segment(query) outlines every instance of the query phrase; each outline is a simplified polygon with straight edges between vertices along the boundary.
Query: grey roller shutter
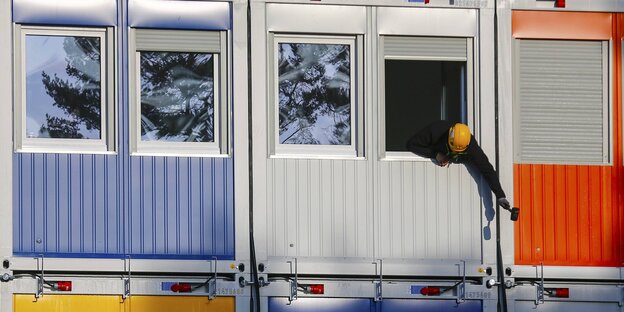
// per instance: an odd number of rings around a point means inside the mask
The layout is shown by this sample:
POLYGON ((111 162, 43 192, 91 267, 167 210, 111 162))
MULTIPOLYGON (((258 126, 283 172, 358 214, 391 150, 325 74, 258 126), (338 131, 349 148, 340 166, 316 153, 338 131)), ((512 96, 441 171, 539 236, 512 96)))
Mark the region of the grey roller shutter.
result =
POLYGON ((517 163, 601 164, 609 161, 608 84, 608 41, 536 40, 516 40, 515 52, 514 103, 515 159, 517 163))
POLYGON ((443 59, 466 60, 467 56, 467 38, 443 37, 414 37, 392 36, 384 36, 384 57, 407 57, 417 59, 426 59, 430 60, 443 59))
POLYGON ((221 33, 217 31, 174 30, 152 29, 135 29, 136 45, 137 51, 156 51, 185 52, 202 52, 219 53, 221 49, 221 33))

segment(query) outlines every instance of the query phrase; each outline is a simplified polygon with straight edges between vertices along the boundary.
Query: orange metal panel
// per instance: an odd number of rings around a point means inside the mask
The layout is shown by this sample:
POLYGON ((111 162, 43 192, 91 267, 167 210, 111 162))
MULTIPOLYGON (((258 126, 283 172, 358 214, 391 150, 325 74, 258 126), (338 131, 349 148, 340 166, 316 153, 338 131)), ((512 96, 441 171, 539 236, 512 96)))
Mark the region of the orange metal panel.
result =
POLYGON ((596 40, 607 40, 611 38, 612 34, 612 14, 606 13, 564 12, 532 11, 512 11, 512 32, 514 38, 553 39, 573 39, 596 40))
POLYGON ((515 229, 516 239, 516 264, 533 264, 583 266, 624 266, 624 173, 622 147, 622 52, 621 45, 624 38, 624 14, 556 12, 537 12, 513 11, 513 28, 514 38, 568 39, 613 39, 613 64, 611 69, 613 85, 613 101, 611 126, 613 130, 611 141, 613 156, 611 164, 602 166, 566 165, 514 164, 514 175, 515 205, 520 206, 522 212, 515 229))

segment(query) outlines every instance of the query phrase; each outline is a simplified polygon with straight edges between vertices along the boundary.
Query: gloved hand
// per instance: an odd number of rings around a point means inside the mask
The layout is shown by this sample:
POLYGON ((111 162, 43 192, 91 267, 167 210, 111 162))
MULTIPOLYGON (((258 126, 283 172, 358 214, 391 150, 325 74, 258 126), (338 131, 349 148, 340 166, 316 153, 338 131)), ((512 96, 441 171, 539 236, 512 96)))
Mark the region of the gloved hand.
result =
POLYGON ((502 197, 503 198, 498 198, 497 201, 498 205, 499 205, 505 209, 510 209, 510 204, 508 200, 506 198, 502 197))

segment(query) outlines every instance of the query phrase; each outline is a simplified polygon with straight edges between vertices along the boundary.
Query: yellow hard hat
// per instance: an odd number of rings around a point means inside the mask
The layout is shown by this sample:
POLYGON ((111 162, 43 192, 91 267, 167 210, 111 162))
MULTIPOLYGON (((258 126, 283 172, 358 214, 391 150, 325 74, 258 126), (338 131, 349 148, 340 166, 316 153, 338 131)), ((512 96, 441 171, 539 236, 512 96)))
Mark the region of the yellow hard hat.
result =
POLYGON ((466 125, 461 123, 457 123, 449 129, 448 144, 452 152, 461 152, 465 151, 469 144, 471 139, 471 135, 469 127, 466 125))

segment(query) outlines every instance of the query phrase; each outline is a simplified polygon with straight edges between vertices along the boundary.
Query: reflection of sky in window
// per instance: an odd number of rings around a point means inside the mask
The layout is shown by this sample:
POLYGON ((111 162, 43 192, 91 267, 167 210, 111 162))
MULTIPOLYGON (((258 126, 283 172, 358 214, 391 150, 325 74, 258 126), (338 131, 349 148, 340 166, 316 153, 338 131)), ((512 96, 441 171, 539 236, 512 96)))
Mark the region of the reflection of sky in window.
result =
MULTIPOLYGON (((291 61, 297 58, 293 47, 297 46, 301 63, 297 65, 291 63, 292 70, 279 74, 279 83, 297 83, 303 73, 308 69, 319 64, 323 65, 324 71, 323 78, 313 82, 312 85, 304 84, 296 85, 299 93, 308 92, 315 86, 323 84, 328 88, 337 88, 350 92, 350 75, 339 70, 339 63, 335 61, 340 51, 347 49, 347 58, 343 66, 350 67, 349 52, 349 45, 325 44, 279 43, 280 49, 279 62, 291 61)), ((335 113, 315 111, 317 117, 313 124, 309 124, 306 120, 302 119, 289 125, 279 133, 280 143, 285 144, 299 143, 307 141, 314 140, 322 145, 340 144, 345 145, 350 144, 350 103, 336 108, 335 113), (346 122, 347 126, 338 133, 333 132, 338 121, 346 122), (306 127, 305 131, 301 131, 300 127, 306 127)), ((279 107, 287 106, 285 95, 279 94, 279 107)), ((286 118, 280 115, 280 119, 286 118)))
MULTIPOLYGON (((65 70, 68 63, 66 59, 67 54, 63 46, 65 40, 68 39, 68 44, 73 45, 72 49, 79 50, 73 37, 53 36, 26 35, 25 47, 26 45, 25 58, 26 88, 26 137, 49 137, 45 134, 40 134, 39 131, 42 125, 46 125, 46 114, 57 117, 73 121, 78 119, 53 105, 55 100, 47 94, 42 79, 42 72, 46 73, 53 79, 55 75, 60 79, 67 80, 69 84, 75 84, 80 81, 74 77, 70 77, 65 70)), ((87 139, 100 139, 100 129, 94 129, 88 130, 83 123, 78 123, 80 133, 87 139)), ((96 65, 98 72, 94 73, 83 73, 95 78, 98 82, 100 79, 99 67, 96 65)))
POLYGON ((202 53, 170 52, 156 52, 142 51, 141 56, 141 141, 196 142, 214 142, 214 78, 208 73, 213 69, 214 60, 212 54, 202 53), (148 64, 157 70, 167 70, 165 81, 160 81, 162 73, 156 73, 145 69, 148 64), (175 63, 182 59, 192 59, 195 64, 194 68, 187 68, 187 64, 175 63), (152 77, 156 75, 160 79, 156 82, 152 77))

